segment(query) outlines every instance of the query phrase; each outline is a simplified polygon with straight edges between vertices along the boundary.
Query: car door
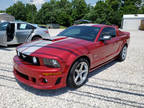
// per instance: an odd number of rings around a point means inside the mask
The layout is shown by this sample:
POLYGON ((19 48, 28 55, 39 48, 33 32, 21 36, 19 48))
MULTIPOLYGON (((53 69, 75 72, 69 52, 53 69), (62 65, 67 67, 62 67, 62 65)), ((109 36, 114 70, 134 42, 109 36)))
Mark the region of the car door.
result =
POLYGON ((5 46, 7 46, 7 37, 6 30, 9 23, 7 22, 3 22, 5 23, 0 23, 0 45, 5 46))
POLYGON ((121 43, 120 38, 121 37, 117 36, 116 29, 112 27, 110 29, 111 33, 112 39, 111 39, 113 43, 113 54, 111 55, 116 56, 118 54, 120 46, 121 43))
POLYGON ((94 67, 99 65, 113 58, 114 48, 115 50, 114 45, 115 40, 114 38, 116 35, 116 33, 112 32, 113 28, 109 27, 105 27, 101 32, 98 40, 95 44, 95 47, 93 51, 93 62, 94 66, 93 64, 94 67), (111 40, 101 41, 100 42, 100 38, 104 36, 104 35, 108 35, 112 36, 111 40))
POLYGON ((16 36, 18 43, 22 43, 26 42, 26 40, 31 34, 33 30, 33 26, 29 24, 25 23, 18 23, 17 26, 16 36))

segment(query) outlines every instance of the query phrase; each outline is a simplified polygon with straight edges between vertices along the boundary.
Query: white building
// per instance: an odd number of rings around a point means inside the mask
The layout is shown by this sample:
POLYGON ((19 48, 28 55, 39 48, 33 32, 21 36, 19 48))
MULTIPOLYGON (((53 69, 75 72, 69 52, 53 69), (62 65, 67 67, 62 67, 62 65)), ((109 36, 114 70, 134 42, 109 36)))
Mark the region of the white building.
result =
POLYGON ((0 13, 0 22, 3 21, 15 21, 15 17, 10 15, 6 13, 0 13))
POLYGON ((134 30, 139 30, 140 24, 141 26, 141 21, 144 20, 144 14, 138 14, 136 15, 123 15, 122 27, 123 29, 134 30))
POLYGON ((142 0, 142 5, 144 5, 144 0, 142 0))

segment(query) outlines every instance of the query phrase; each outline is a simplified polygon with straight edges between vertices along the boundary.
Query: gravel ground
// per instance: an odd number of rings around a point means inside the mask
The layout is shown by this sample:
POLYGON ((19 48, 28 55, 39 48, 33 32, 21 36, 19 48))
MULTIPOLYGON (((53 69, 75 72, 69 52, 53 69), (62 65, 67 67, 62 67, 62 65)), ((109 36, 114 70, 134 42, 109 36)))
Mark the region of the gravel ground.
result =
MULTIPOLYGON (((89 75, 89 81, 83 86, 77 90, 73 90, 69 88, 64 88, 57 90, 48 90, 44 91, 35 89, 27 86, 16 81, 13 75, 12 70, 13 63, 12 58, 16 54, 15 49, 16 46, 10 46, 6 48, 0 47, 0 57, 1 55, 0 64, 0 108, 57 108, 92 108, 90 107, 99 108, 131 108, 133 107, 144 108, 144 32, 140 31, 131 31, 131 40, 130 45, 128 50, 128 54, 127 58, 125 62, 120 62, 114 61, 96 70, 89 75)), ((51 29, 50 33, 59 33, 56 31, 51 29)))

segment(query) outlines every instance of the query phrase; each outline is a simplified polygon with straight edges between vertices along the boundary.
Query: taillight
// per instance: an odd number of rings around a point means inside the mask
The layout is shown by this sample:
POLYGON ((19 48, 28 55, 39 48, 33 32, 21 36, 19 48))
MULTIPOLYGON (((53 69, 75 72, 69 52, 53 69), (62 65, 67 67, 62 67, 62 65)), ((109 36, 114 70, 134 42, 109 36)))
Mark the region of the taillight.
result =
POLYGON ((48 29, 47 31, 43 31, 46 33, 49 33, 48 29))

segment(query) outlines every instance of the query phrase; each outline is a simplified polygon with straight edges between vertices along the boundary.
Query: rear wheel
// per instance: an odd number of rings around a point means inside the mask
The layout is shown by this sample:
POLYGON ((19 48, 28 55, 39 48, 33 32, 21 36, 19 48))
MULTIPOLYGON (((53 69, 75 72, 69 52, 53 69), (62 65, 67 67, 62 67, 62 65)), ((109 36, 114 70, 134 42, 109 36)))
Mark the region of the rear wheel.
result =
POLYGON ((124 61, 126 59, 127 53, 127 46, 125 45, 122 49, 119 55, 119 58, 117 58, 121 61, 124 61))
POLYGON ((76 88, 77 88, 81 86, 87 81, 89 70, 89 63, 86 59, 82 58, 82 59, 77 60, 73 65, 71 69, 69 74, 67 83, 69 87, 76 88))
POLYGON ((42 39, 40 36, 36 36, 32 38, 32 41, 34 41, 42 39))

